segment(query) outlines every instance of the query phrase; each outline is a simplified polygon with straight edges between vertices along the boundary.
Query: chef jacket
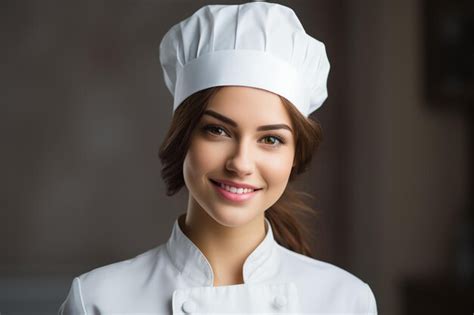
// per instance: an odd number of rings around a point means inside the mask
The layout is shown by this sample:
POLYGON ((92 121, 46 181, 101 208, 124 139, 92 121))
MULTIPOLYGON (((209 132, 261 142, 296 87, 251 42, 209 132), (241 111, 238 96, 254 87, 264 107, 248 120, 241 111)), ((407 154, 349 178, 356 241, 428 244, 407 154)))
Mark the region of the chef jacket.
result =
POLYGON ((375 297, 369 286, 357 277, 334 265, 296 253, 278 244, 274 238, 269 221, 265 217, 266 233, 265 238, 247 258, 243 266, 243 284, 214 286, 213 271, 206 257, 182 231, 176 218, 168 241, 133 258, 97 268, 74 278, 66 299, 60 307, 58 314, 65 315, 86 314, 90 315, 107 314, 199 314, 246 313, 273 314, 279 313, 332 314, 377 314, 375 297))

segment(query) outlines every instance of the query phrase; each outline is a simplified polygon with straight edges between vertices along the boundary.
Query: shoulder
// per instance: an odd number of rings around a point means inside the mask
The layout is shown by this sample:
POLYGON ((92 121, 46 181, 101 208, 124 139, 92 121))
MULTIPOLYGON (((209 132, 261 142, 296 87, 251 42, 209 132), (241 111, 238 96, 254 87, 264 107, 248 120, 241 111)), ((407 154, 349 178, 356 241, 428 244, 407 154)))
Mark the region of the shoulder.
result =
POLYGON ((282 246, 278 245, 280 253, 282 270, 288 280, 293 281, 308 290, 303 290, 317 295, 328 304, 334 304, 331 309, 335 309, 339 306, 347 304, 347 308, 359 310, 365 314, 376 314, 376 304, 374 295, 369 285, 357 276, 342 268, 330 263, 303 255, 290 250, 282 246))
POLYGON ((336 284, 353 287, 358 287, 363 286, 364 282, 359 278, 346 270, 331 263, 309 257, 290 250, 282 246, 278 245, 278 248, 281 254, 280 256, 283 267, 290 267, 297 274, 304 276, 305 278, 317 276, 320 281, 329 282, 336 284))
POLYGON ((102 307, 109 308, 113 306, 121 307, 125 307, 130 304, 130 299, 119 299, 116 297, 132 297, 136 298, 141 289, 153 273, 167 256, 163 254, 163 244, 131 258, 93 269, 74 278, 66 300, 62 304, 59 310, 58 314, 85 314, 89 311, 94 313, 102 307))
POLYGON ((114 295, 120 293, 133 292, 134 289, 141 286, 145 282, 163 257, 162 253, 164 248, 163 244, 129 259, 120 261, 93 269, 77 277, 83 294, 92 297, 99 297, 105 295, 114 295))

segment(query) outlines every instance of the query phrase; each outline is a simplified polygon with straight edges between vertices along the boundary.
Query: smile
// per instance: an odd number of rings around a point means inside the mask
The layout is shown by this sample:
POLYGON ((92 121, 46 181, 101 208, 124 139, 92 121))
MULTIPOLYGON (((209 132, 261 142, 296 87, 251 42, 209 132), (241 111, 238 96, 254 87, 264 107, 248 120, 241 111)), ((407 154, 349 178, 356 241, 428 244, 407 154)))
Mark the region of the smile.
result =
POLYGON ((219 194, 227 200, 234 201, 244 201, 249 199, 253 197, 260 189, 243 188, 239 188, 231 186, 211 180, 210 180, 213 185, 216 189, 219 194))

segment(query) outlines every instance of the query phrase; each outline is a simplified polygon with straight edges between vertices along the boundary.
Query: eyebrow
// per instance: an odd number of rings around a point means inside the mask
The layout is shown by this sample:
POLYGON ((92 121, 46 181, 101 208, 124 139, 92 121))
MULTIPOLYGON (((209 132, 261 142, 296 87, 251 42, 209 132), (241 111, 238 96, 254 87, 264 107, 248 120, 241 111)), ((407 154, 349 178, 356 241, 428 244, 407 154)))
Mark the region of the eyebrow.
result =
MULTIPOLYGON (((229 118, 212 110, 204 110, 206 111, 202 114, 211 116, 228 124, 234 127, 238 127, 238 125, 236 122, 229 118)), ((293 133, 293 131, 288 125, 284 124, 273 124, 269 125, 264 125, 260 126, 255 130, 260 131, 264 131, 280 129, 286 129, 293 133)))

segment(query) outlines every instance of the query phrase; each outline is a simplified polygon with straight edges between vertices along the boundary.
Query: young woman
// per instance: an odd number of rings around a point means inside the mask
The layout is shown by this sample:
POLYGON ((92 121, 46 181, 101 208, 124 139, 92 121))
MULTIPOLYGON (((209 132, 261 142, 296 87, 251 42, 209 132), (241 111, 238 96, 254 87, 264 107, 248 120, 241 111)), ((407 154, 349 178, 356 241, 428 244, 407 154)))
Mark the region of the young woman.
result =
POLYGON ((275 3, 253 2, 240 5, 207 5, 169 30, 160 44, 160 58, 166 84, 174 97, 173 115, 170 128, 160 149, 163 178, 170 196, 185 187, 189 194, 186 212, 177 216, 168 242, 131 259, 94 269, 75 278, 65 302, 60 307, 59 314, 143 314, 270 313, 346 314, 376 314, 376 302, 370 287, 360 279, 340 268, 313 258, 298 213, 310 210, 287 184, 305 170, 321 140, 321 128, 308 115, 322 105, 327 96, 326 85, 329 65, 323 44, 306 34, 295 14, 290 8, 275 3))

